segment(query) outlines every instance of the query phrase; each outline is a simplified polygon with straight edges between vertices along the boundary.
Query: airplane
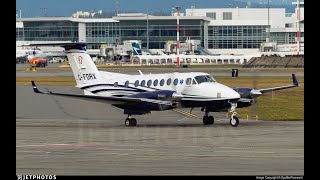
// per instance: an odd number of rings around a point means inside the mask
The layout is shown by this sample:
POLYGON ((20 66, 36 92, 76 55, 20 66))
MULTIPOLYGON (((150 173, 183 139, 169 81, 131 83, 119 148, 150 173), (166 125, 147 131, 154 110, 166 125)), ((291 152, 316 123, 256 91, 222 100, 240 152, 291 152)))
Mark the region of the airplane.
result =
POLYGON ((204 125, 214 124, 214 117, 208 114, 211 112, 227 111, 230 107, 230 125, 236 127, 239 123, 239 119, 236 115, 236 108, 248 107, 252 104, 253 99, 266 92, 296 87, 300 86, 294 74, 292 75, 293 81, 293 85, 283 86, 264 89, 256 89, 243 87, 235 88, 231 88, 216 81, 210 74, 199 72, 182 73, 148 74, 144 74, 140 71, 140 75, 132 75, 102 71, 98 70, 88 53, 86 51, 86 43, 81 42, 75 43, 48 44, 54 46, 59 46, 65 48, 76 83, 76 87, 83 90, 85 94, 71 94, 47 91, 43 92, 38 89, 34 81, 31 82, 35 93, 83 99, 85 100, 102 102, 111 104, 113 106, 124 110, 124 114, 128 115, 125 121, 125 126, 137 126, 137 121, 132 115, 141 115, 149 113, 152 111, 161 111, 172 110, 178 108, 195 108, 200 107, 204 114, 202 121, 204 125))
POLYGON ((16 49, 16 59, 20 58, 20 59, 24 58, 29 61, 34 57, 43 54, 43 52, 41 50, 37 49, 33 48, 35 49, 16 49))
MULTIPOLYGON (((190 63, 214 63, 216 64, 221 63, 221 64, 225 63, 224 60, 228 64, 241 64, 249 60, 253 57, 258 57, 259 55, 222 55, 223 54, 217 55, 204 55, 184 54, 180 54, 179 56, 180 62, 178 62, 183 64, 190 63)), ((132 58, 134 62, 144 63, 146 64, 150 63, 155 64, 164 64, 177 63, 177 55, 175 54, 159 54, 155 55, 146 53, 141 50, 140 46, 137 42, 133 42, 132 45, 132 58)))

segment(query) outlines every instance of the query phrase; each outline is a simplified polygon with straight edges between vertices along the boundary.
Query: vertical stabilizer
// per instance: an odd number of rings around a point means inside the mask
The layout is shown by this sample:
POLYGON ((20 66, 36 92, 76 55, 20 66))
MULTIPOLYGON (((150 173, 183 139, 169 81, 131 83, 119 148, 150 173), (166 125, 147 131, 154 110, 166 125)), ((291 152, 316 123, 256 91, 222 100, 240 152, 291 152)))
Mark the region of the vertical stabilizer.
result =
POLYGON ((79 42, 79 44, 72 46, 65 47, 67 54, 68 59, 75 79, 77 83, 77 86, 82 86, 88 84, 92 84, 99 83, 101 80, 101 76, 98 69, 97 68, 92 59, 87 52, 86 53, 85 46, 87 44, 80 44, 79 42))
POLYGON ((140 47, 138 43, 134 42, 132 43, 133 51, 133 55, 135 56, 142 55, 142 52, 140 47))

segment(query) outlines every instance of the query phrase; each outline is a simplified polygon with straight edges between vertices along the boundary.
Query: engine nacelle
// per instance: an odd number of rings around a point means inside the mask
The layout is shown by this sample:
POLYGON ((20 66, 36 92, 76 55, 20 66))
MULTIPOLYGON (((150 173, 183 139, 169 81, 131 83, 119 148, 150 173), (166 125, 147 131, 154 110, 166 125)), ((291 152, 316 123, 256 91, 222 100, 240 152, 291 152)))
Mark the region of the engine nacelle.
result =
POLYGON ((234 88, 234 90, 240 94, 240 98, 246 98, 250 99, 255 98, 263 94, 258 90, 253 88, 249 88, 241 87, 239 88, 234 88))
POLYGON ((124 104, 118 105, 113 105, 115 106, 125 110, 124 113, 127 114, 142 114, 147 113, 151 111, 162 111, 171 109, 176 108, 176 101, 180 100, 182 97, 182 95, 175 92, 176 91, 164 90, 157 90, 159 91, 154 91, 135 94, 127 96, 125 97, 134 98, 142 98, 150 100, 156 100, 167 101, 172 103, 172 105, 160 104, 155 103, 151 102, 131 103, 124 104))
POLYGON ((164 90, 161 90, 157 91, 153 91, 141 93, 135 94, 129 96, 127 97, 138 98, 153 99, 157 100, 161 100, 168 101, 173 100, 173 93, 175 93, 174 91, 164 90))

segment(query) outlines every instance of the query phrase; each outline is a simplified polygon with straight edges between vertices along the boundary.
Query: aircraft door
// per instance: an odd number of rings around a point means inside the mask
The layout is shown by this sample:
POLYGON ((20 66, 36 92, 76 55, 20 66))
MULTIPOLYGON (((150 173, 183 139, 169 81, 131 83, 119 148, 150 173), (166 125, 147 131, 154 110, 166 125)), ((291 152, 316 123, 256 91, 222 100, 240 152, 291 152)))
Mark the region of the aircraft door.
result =
POLYGON ((187 78, 185 81, 185 85, 182 92, 184 94, 190 94, 188 95, 194 94, 195 87, 197 84, 194 78, 187 78))

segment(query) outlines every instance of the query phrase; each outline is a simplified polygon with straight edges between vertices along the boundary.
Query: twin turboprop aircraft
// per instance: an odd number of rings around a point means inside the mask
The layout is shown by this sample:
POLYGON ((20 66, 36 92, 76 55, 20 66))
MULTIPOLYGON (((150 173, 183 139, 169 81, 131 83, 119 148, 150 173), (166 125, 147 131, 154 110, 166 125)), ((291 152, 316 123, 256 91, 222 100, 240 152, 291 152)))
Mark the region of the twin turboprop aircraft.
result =
POLYGON ((137 122, 133 115, 141 115, 155 111, 163 111, 178 108, 191 108, 200 107, 204 113, 203 120, 203 124, 208 125, 214 123, 214 117, 209 115, 210 112, 218 112, 230 109, 231 116, 230 121, 230 125, 234 127, 238 126, 239 122, 236 111, 236 107, 246 107, 252 104, 253 99, 265 92, 295 87, 299 85, 294 74, 292 75, 293 81, 293 85, 284 86, 265 89, 239 88, 234 89, 217 82, 210 74, 194 72, 188 73, 178 73, 152 74, 144 75, 141 71, 139 75, 131 75, 101 71, 98 70, 88 53, 86 51, 86 43, 80 42, 78 43, 46 44, 32 44, 38 46, 42 45, 47 46, 59 46, 65 48, 69 62, 77 84, 76 86, 84 91, 84 95, 59 93, 49 91, 43 92, 39 91, 34 82, 32 82, 34 92, 50 95, 78 98, 86 100, 105 102, 124 110, 124 114, 128 115, 125 121, 125 126, 136 126, 137 122))

